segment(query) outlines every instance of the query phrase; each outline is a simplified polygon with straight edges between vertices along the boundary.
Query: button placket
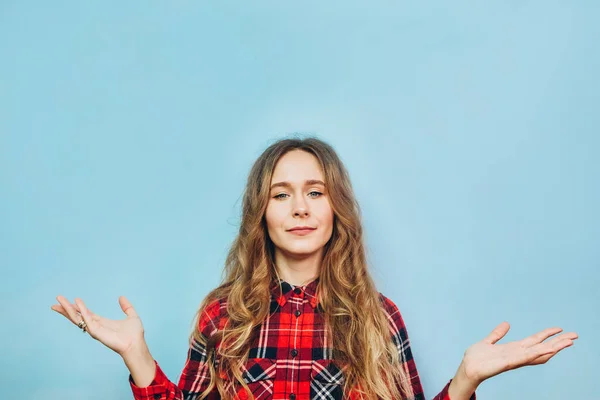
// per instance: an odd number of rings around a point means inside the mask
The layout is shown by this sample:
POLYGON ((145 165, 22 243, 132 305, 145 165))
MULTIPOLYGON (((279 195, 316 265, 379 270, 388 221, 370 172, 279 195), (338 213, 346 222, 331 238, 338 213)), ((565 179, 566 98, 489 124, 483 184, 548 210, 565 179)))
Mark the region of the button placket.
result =
MULTIPOLYGON (((301 304, 296 306, 297 308, 293 312, 293 313, 297 319, 302 313, 301 309, 304 305, 305 293, 301 287, 297 287, 293 289, 294 297, 298 297, 298 298, 302 299, 301 304)), ((298 349, 294 348, 290 352, 291 357, 295 359, 299 353, 298 349)), ((289 398, 291 400, 296 400, 297 396, 295 393, 290 393, 289 398)), ((298 325, 300 322, 299 320, 296 324, 299 330, 302 330, 302 327, 298 325)))

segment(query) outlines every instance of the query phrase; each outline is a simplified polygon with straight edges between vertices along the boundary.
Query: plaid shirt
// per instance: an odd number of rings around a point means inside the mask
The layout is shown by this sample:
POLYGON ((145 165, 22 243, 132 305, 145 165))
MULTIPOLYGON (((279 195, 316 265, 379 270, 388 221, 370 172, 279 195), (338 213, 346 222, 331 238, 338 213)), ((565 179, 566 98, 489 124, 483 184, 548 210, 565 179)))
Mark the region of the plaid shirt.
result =
MULTIPOLYGON (((259 333, 253 341, 243 373, 244 380, 248 385, 256 400, 293 400, 316 399, 341 400, 344 380, 343 370, 332 359, 332 351, 324 333, 324 320, 316 296, 318 278, 303 287, 295 287, 282 280, 271 286, 271 314, 260 327, 259 333)), ((129 374, 129 381, 135 400, 198 400, 200 393, 206 389, 210 380, 206 348, 194 340, 188 352, 186 363, 177 386, 169 380, 156 362, 156 371, 154 379, 148 387, 138 388, 129 374)), ((397 306, 380 292, 380 299, 388 316, 392 340, 400 353, 401 360, 408 364, 415 400, 424 400, 423 390, 410 347, 405 326, 397 306)), ((199 322, 199 330, 208 338, 216 332, 224 328, 226 320, 226 300, 216 300, 204 310, 199 322)), ((451 379, 433 400, 451 400, 447 392, 451 379)), ((238 382, 236 390, 239 400, 248 398, 242 386, 238 382)), ((205 399, 212 400, 221 398, 215 387, 205 399)), ((351 400, 359 397, 352 391, 347 398, 351 400)), ((470 400, 477 399, 474 393, 470 400)))

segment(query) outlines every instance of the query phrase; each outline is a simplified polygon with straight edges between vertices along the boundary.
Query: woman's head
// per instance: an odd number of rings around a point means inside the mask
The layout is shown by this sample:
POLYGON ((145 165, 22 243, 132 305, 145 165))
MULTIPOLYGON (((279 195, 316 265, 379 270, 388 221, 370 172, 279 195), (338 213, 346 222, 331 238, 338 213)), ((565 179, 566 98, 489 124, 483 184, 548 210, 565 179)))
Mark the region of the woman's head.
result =
MULTIPOLYGON (((227 326, 219 334, 221 343, 228 343, 218 348, 220 372, 216 373, 211 365, 212 379, 223 395, 223 383, 218 376, 225 374, 239 382, 243 382, 240 369, 246 360, 254 329, 269 317, 272 283, 278 275, 276 261, 281 258, 319 257, 317 296, 326 326, 327 343, 331 343, 333 358, 345 366, 346 389, 358 386, 364 390, 366 398, 399 398, 395 385, 388 386, 385 382, 400 382, 405 393, 411 394, 407 373, 399 364, 398 350, 391 339, 390 324, 383 310, 380 296, 368 271, 359 206, 355 198, 347 171, 333 148, 323 141, 313 137, 305 138, 286 138, 273 143, 260 155, 251 168, 244 193, 240 228, 228 254, 225 266, 223 283, 209 294, 201 304, 197 317, 208 304, 216 299, 227 299, 227 326), (317 229, 303 236, 294 235, 288 231, 296 226, 307 226, 317 229)), ((205 341, 196 328, 192 337, 199 341, 205 341)))
POLYGON ((278 159, 272 174, 269 190, 269 197, 265 214, 265 223, 270 241, 274 244, 275 263, 282 258, 314 258, 321 261, 324 247, 332 235, 334 215, 328 197, 328 193, 322 166, 319 160, 310 152, 302 150, 290 150, 278 159), (296 230, 306 226, 308 230, 296 230))
POLYGON ((316 256, 322 258, 329 248, 328 244, 339 237, 339 230, 351 229, 360 231, 359 212, 358 205, 355 201, 347 171, 333 148, 323 141, 313 137, 303 138, 288 138, 277 141, 263 151, 251 168, 243 201, 240 234, 256 234, 260 230, 265 239, 265 250, 272 264, 279 256, 297 258, 316 256), (294 234, 288 230, 299 226, 308 226, 316 229, 305 235, 294 234))

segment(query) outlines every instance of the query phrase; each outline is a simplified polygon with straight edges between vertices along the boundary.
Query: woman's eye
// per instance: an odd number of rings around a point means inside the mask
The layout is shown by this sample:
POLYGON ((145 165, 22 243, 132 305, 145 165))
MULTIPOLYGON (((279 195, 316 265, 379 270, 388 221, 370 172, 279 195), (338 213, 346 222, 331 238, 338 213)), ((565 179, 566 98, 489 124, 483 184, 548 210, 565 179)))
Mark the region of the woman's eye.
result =
MULTIPOLYGON (((322 195, 322 193, 317 191, 313 191, 309 193, 309 196, 316 198, 322 195)), ((286 196, 289 196, 285 193, 281 193, 279 194, 274 196, 275 199, 282 199, 286 196)))

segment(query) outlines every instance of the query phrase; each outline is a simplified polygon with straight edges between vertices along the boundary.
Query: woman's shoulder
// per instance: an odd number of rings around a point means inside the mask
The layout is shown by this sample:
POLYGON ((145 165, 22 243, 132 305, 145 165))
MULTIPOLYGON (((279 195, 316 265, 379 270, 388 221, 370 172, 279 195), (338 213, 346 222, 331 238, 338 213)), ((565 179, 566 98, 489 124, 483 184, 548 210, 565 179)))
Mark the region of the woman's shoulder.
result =
POLYGON ((398 307, 390 298, 379 292, 379 298, 388 317, 388 319, 392 324, 392 329, 397 331, 401 330, 405 330, 405 325, 402 316, 398 307))
POLYGON ((380 302, 384 305, 384 307, 388 308, 392 310, 397 310, 398 308, 394 302, 388 297, 383 294, 382 292, 378 292, 380 302))

